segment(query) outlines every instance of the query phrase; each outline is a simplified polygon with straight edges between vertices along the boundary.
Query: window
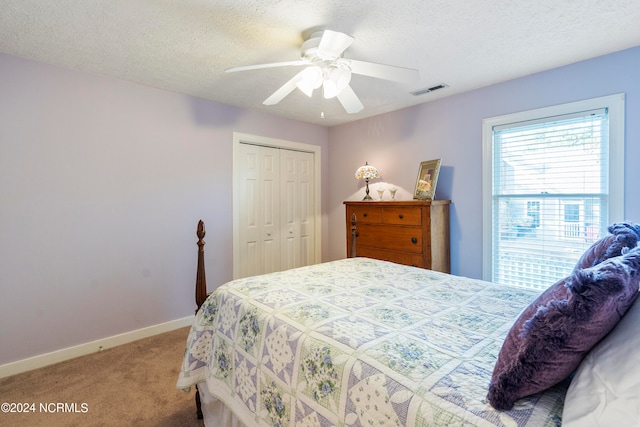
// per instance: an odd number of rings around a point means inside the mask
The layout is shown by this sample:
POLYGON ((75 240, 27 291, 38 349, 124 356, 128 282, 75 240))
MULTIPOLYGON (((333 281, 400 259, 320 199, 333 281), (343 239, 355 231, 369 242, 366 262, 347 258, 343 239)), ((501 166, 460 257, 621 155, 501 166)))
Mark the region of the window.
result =
POLYGON ((611 96, 487 119, 483 121, 483 278, 494 282, 544 289, 570 273, 579 257, 596 239, 605 234, 608 224, 623 220, 624 202, 624 94, 611 96))
POLYGON ((527 201, 527 215, 532 221, 532 225, 535 227, 539 227, 540 223, 540 202, 538 201, 527 201))

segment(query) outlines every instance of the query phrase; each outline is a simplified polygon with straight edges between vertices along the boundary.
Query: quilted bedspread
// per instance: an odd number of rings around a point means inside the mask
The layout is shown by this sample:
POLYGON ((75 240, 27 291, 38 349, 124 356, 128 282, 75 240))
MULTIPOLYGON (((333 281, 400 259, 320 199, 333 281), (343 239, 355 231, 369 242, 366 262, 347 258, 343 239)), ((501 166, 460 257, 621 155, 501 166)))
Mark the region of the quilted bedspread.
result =
POLYGON ((493 367, 504 338, 518 314, 538 295, 539 291, 504 286, 366 258, 353 258, 228 282, 212 293, 197 314, 189 336, 177 387, 184 389, 205 381, 209 393, 223 401, 246 426, 553 426, 560 425, 566 386, 558 386, 541 394, 520 400, 511 411, 497 412, 487 403, 486 396, 493 367))

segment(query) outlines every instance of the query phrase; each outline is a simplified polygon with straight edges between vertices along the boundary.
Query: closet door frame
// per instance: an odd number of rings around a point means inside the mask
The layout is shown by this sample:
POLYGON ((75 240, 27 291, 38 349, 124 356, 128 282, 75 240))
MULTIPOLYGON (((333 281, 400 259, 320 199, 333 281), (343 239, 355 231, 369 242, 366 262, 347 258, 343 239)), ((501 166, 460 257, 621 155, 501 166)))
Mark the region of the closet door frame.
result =
POLYGON ((313 258, 315 263, 321 263, 321 177, 321 147, 314 145, 291 141, 270 138, 256 135, 234 132, 233 137, 233 185, 232 189, 233 199, 233 279, 240 278, 240 239, 239 211, 241 207, 241 202, 239 198, 240 179, 238 171, 240 167, 239 146, 242 143, 312 153, 314 156, 313 166, 314 172, 314 201, 313 205, 314 223, 314 253, 313 258))

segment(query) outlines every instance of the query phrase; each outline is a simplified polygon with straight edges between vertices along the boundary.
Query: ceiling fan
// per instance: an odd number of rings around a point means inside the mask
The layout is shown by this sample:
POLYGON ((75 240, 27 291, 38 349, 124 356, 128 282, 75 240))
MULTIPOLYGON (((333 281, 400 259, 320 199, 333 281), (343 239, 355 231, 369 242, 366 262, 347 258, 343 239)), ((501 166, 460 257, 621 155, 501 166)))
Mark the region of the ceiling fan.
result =
POLYGON ((322 87, 324 98, 328 99, 336 97, 348 114, 356 113, 362 110, 364 106, 349 84, 352 74, 357 74, 377 78, 407 83, 419 80, 419 74, 418 70, 344 58, 343 54, 352 43, 354 39, 346 34, 329 30, 314 32, 309 39, 301 45, 301 60, 252 65, 229 68, 225 72, 233 72, 285 66, 306 66, 264 101, 264 105, 273 105, 278 103, 297 88, 311 98, 314 89, 322 87))

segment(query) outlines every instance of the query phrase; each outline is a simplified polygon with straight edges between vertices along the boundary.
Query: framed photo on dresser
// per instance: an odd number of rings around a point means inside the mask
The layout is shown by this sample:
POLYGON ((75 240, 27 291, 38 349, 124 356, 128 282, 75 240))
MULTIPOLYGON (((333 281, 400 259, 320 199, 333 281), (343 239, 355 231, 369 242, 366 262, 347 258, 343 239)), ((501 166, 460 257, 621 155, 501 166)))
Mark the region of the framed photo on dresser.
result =
POLYGON ((415 187, 413 199, 422 200, 433 200, 435 195, 435 191, 439 174, 441 159, 435 159, 433 160, 425 161, 421 162, 415 187))

